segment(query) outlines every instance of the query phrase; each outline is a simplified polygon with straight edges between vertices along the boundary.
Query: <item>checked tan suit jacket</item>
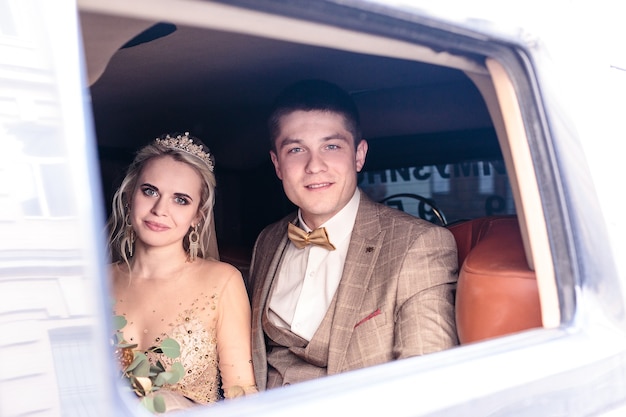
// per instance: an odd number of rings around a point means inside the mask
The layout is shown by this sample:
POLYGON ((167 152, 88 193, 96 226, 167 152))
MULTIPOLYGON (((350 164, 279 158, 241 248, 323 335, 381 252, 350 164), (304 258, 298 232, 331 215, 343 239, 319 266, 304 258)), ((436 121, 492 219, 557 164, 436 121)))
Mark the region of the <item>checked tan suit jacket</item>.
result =
MULTIPOLYGON (((448 230, 389 207, 374 202, 362 193, 341 280, 335 296, 335 310, 326 314, 333 314, 328 347, 327 375, 370 366, 398 359, 439 351, 458 344, 454 315, 454 291, 457 279, 457 252, 455 240, 448 230)), ((297 216, 293 214, 263 229, 255 245, 250 273, 252 316, 252 352, 256 383, 260 390, 266 389, 267 379, 267 350, 265 336, 262 326, 262 315, 266 307, 272 283, 276 276, 285 249, 289 243, 287 236, 288 222, 296 222, 297 216)))

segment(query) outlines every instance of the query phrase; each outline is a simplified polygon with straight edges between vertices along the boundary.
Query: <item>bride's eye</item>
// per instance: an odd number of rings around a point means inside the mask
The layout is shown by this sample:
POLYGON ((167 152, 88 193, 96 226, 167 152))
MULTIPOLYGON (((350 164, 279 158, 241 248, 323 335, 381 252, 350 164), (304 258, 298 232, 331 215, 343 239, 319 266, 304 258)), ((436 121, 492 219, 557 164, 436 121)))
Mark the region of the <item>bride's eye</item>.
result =
POLYGON ((151 197, 159 195, 158 194, 158 192, 154 189, 151 187, 143 187, 142 189, 142 193, 147 196, 151 197))
POLYGON ((190 201, 188 199, 179 196, 175 198, 175 202, 180 205, 186 205, 190 204, 190 201))

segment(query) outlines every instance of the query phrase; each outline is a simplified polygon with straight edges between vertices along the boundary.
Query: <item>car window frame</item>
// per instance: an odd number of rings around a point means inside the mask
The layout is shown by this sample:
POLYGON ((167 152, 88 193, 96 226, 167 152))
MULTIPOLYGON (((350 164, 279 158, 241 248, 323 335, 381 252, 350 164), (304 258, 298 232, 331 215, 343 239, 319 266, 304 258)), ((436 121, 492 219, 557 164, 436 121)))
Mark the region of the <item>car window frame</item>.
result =
MULTIPOLYGON (((577 292, 580 288, 581 279, 575 260, 578 249, 569 244, 572 234, 568 206, 563 203, 564 188, 560 181, 559 170, 552 142, 552 132, 542 105, 542 95, 538 88, 533 65, 522 44, 516 44, 510 40, 492 40, 490 44, 481 39, 474 39, 470 36, 464 39, 470 50, 480 51, 500 63, 509 78, 508 83, 513 90, 529 149, 530 162, 537 177, 547 178, 547 181, 529 180, 536 183, 537 193, 540 202, 534 202, 533 210, 540 210, 541 215, 531 220, 525 219, 525 229, 537 227, 546 231, 534 232, 539 235, 540 244, 544 249, 547 244, 552 256, 560 317, 557 325, 552 317, 550 321, 552 329, 541 329, 465 347, 435 354, 428 358, 417 358, 408 360, 401 365, 389 364, 382 367, 390 368, 389 375, 399 371, 400 366, 421 375, 422 383, 435 372, 440 371, 451 376, 452 368, 463 363, 472 363, 475 371, 486 365, 493 356, 507 357, 511 360, 516 358, 523 362, 539 352, 545 360, 551 359, 551 365, 541 371, 541 375, 553 375, 566 370, 571 357, 557 359, 557 347, 566 348, 580 353, 595 345, 574 331, 579 329, 573 321, 577 312, 577 292)), ((377 367, 371 370, 334 378, 327 381, 330 388, 345 383, 349 385, 364 376, 371 377, 386 372, 377 367)), ((289 387, 290 393, 301 393, 309 389, 315 390, 319 384, 302 384, 302 387, 289 387)), ((285 402, 287 395, 268 393, 267 395, 285 402)), ((598 354, 608 357, 615 351, 608 348, 598 354)), ((523 368, 518 366, 508 366, 509 371, 523 372, 523 368)), ((381 36, 394 37, 388 27, 388 33, 381 36)), ((134 17, 142 13, 133 8, 134 17)), ((454 391, 461 392, 462 387, 458 386, 454 391)), ((327 405, 335 400, 329 400, 323 403, 327 405)), ((400 388, 397 384, 388 381, 393 386, 400 388)), ((224 410, 235 406, 226 405, 224 410)), ((476 394, 479 390, 471 391, 476 394)))

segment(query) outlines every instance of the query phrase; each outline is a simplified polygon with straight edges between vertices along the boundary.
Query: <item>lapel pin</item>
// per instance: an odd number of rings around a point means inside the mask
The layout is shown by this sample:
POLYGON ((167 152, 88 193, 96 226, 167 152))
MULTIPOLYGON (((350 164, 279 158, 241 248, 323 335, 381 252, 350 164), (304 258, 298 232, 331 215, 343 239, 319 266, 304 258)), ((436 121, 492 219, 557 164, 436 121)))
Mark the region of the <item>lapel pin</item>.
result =
POLYGON ((366 248, 366 252, 369 253, 373 252, 374 249, 375 248, 370 246, 366 248))

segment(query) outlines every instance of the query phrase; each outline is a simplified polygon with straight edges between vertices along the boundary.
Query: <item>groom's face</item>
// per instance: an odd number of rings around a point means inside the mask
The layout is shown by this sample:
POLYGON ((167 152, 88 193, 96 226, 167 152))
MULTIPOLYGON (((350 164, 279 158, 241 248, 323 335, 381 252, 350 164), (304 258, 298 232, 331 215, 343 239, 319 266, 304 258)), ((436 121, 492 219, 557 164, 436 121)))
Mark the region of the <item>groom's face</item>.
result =
POLYGON ((304 111, 298 110, 283 116, 280 120, 280 129, 275 142, 277 151, 270 152, 277 176, 282 180, 284 189, 288 198, 301 209, 303 219, 310 228, 315 229, 332 217, 346 205, 353 195, 357 186, 357 173, 363 168, 367 151, 367 143, 362 139, 357 146, 353 135, 347 130, 343 115, 326 111, 304 111))

